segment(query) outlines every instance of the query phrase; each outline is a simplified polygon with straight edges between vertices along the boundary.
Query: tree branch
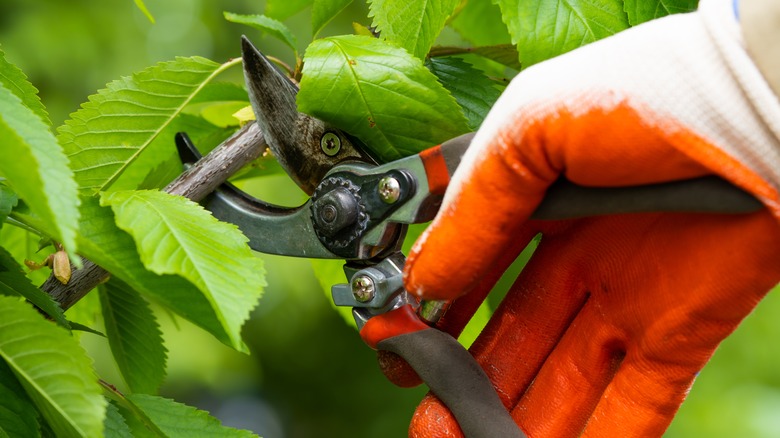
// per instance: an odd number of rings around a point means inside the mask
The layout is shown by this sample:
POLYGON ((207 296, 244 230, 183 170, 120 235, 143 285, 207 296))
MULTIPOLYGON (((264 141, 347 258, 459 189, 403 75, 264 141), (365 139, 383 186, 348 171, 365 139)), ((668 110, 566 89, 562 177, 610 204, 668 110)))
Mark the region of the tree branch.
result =
MULTIPOLYGON (((250 162, 260 157, 267 147, 261 131, 254 122, 250 122, 208 154, 167 186, 164 191, 171 194, 183 196, 197 202, 204 198, 229 177, 250 162)), ((52 275, 42 284, 41 289, 48 293, 65 311, 82 298, 91 290, 109 278, 110 274, 105 270, 87 259, 82 258, 83 268, 73 270, 71 278, 67 285, 63 285, 52 275)))

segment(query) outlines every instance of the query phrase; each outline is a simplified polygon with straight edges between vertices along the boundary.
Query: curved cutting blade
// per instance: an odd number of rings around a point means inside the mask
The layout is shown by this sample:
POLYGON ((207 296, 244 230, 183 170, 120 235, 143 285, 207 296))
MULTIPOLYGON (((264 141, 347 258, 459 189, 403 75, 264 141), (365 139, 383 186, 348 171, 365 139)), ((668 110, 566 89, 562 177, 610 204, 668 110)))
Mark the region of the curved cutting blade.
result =
POLYGON ((298 87, 274 67, 268 59, 258 51, 246 37, 242 37, 242 45, 244 74, 250 100, 258 124, 264 135, 266 142, 282 167, 305 193, 311 195, 326 173, 336 165, 345 161, 355 161, 375 163, 356 139, 318 119, 298 112, 296 102, 298 87))

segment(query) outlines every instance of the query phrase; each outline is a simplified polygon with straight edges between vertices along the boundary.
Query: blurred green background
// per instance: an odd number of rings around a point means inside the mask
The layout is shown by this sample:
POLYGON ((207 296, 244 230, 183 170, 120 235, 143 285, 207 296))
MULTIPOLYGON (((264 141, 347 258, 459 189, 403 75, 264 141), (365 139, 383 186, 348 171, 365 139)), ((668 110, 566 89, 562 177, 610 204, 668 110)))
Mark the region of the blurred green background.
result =
MULTIPOLYGON (((264 256, 269 286, 243 333, 252 352, 249 357, 232 351, 184 321, 158 311, 169 351, 169 375, 162 394, 209 411, 229 425, 250 429, 267 437, 403 437, 414 408, 426 389, 399 389, 386 382, 376 366, 374 352, 364 346, 354 330, 332 309, 308 261, 264 256)), ((202 55, 219 62, 239 55, 239 35, 246 34, 265 52, 292 63, 292 54, 280 43, 249 28, 225 22, 221 12, 261 13, 267 9, 264 1, 232 0, 146 0, 147 6, 157 21, 154 25, 128 0, 1 0, 0 5, 0 44, 8 59, 22 68, 39 91, 56 127, 91 94, 111 80, 176 56, 202 55)), ((724 345, 701 374, 666 436, 670 437, 707 436, 780 436, 780 348, 776 347, 780 334, 780 296, 771 294, 724 345)), ((301 54, 311 39, 310 8, 299 8, 305 1, 289 0, 281 14, 298 37, 301 54)), ((121 386, 121 379, 113 366, 105 340, 89 335, 82 337, 104 379, 121 386)), ((368 24, 366 4, 358 0, 325 29, 324 34, 352 33, 352 21, 368 24)), ((264 185, 269 197, 299 196, 284 176, 268 178, 264 185)), ((449 30, 444 37, 457 43, 457 36, 449 30)))

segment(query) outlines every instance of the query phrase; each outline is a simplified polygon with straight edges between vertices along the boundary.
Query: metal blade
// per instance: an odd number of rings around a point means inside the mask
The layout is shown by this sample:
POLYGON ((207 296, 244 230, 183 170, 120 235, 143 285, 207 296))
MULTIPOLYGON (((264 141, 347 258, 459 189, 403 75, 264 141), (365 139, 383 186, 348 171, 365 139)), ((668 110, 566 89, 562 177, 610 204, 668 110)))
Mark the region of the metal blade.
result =
POLYGON ((318 119, 298 112, 296 102, 298 87, 272 65, 264 55, 256 49, 246 37, 242 37, 242 45, 244 74, 250 100, 259 126, 269 147, 282 167, 305 193, 311 195, 326 173, 336 165, 345 161, 355 161, 375 163, 356 139, 318 119))

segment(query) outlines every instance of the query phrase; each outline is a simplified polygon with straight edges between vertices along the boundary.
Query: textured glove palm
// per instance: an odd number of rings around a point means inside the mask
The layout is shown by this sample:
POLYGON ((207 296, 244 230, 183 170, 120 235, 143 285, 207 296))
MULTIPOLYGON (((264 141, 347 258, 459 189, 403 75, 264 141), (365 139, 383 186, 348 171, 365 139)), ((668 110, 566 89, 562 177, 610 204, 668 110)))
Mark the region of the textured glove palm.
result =
MULTIPOLYGON (((659 435, 664 431, 697 374, 717 347, 780 278, 780 197, 777 189, 780 182, 780 104, 743 49, 730 1, 702 0, 700 12, 658 20, 526 70, 510 86, 486 120, 453 179, 438 217, 414 248, 407 265, 406 288, 426 299, 452 299, 466 292, 442 322, 440 328, 455 333, 460 330, 499 275, 537 232, 544 233, 538 250, 472 348, 515 420, 531 436, 602 436, 659 435), (768 209, 749 215, 643 214, 561 221, 527 221, 548 188, 559 176, 585 186, 629 186, 685 179, 717 173, 761 199, 768 209)), ((429 395, 418 408, 409 433, 413 436, 458 436, 458 427, 445 408, 429 395)))

